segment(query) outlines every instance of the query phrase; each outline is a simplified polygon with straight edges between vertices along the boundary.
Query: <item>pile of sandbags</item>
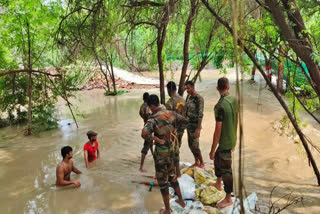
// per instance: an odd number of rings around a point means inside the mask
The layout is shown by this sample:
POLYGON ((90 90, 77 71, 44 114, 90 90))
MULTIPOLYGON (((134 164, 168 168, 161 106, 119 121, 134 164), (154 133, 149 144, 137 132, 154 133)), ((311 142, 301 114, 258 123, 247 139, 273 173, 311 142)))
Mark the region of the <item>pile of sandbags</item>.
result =
MULTIPOLYGON (((193 168, 190 167, 191 164, 186 163, 182 163, 180 166, 182 176, 178 180, 182 196, 186 203, 186 207, 182 208, 175 200, 177 200, 177 196, 174 196, 174 189, 170 187, 170 193, 174 198, 170 200, 170 205, 173 214, 179 214, 177 213, 186 214, 186 213, 193 214, 202 214, 206 213, 213 214, 238 214, 240 210, 239 199, 232 198, 234 206, 230 206, 223 209, 219 210, 215 207, 217 203, 223 199, 226 195, 224 190, 220 191, 210 184, 215 184, 217 179, 213 168, 205 169, 195 167, 193 168)), ((252 213, 249 211, 254 209, 256 201, 258 200, 256 194, 252 193, 248 198, 244 200, 245 213, 247 214, 252 213)))
POLYGON ((221 191, 217 190, 214 186, 209 186, 212 184, 216 183, 216 177, 214 174, 214 170, 211 168, 206 170, 201 168, 196 167, 192 168, 188 167, 183 169, 182 168, 181 172, 185 177, 187 176, 194 179, 196 185, 195 192, 195 197, 194 199, 203 203, 201 204, 214 206, 217 202, 224 198, 226 194, 223 190, 221 191))

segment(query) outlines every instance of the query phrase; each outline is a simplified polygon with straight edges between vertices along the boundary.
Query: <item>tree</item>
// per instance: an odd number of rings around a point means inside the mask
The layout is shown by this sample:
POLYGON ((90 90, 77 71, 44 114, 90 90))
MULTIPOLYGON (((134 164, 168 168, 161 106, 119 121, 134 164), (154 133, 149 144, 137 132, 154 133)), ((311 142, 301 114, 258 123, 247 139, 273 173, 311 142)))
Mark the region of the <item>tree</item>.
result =
MULTIPOLYGON (((285 111, 292 124, 298 135, 304 147, 310 162, 316 175, 318 181, 318 185, 320 185, 320 174, 315 161, 313 157, 310 149, 308 145, 308 142, 305 136, 301 130, 295 118, 285 102, 282 97, 278 94, 276 89, 271 83, 266 74, 252 52, 248 49, 244 43, 244 39, 240 36, 236 36, 235 39, 235 43, 244 51, 257 67, 260 72, 273 93, 285 111)), ((232 35, 236 34, 237 28, 236 30, 231 27, 228 22, 221 17, 211 6, 207 0, 202 0, 203 3, 210 12, 230 33, 232 35)))
POLYGON ((189 46, 191 30, 192 24, 197 12, 199 1, 197 0, 190 0, 190 10, 187 22, 185 28, 185 35, 183 51, 183 64, 180 78, 179 85, 178 93, 182 96, 184 91, 184 84, 187 76, 186 74, 189 62, 189 46))
POLYGON ((151 1, 130 1, 123 7, 128 8, 127 17, 127 22, 130 26, 130 32, 140 25, 147 25, 156 28, 157 36, 156 35, 157 51, 157 58, 159 73, 160 89, 160 93, 161 103, 164 104, 165 102, 164 79, 164 70, 163 57, 162 53, 164 48, 168 25, 175 11, 175 6, 178 0, 170 0, 165 3, 159 3, 151 1), (151 14, 154 17, 150 17, 151 14))

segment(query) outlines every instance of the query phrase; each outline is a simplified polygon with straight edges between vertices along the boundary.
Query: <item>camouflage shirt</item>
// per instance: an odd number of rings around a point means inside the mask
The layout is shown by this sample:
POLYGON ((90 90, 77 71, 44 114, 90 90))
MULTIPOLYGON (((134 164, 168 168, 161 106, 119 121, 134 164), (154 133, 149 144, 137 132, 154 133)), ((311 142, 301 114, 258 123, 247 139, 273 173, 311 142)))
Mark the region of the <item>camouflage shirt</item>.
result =
POLYGON ((198 123, 199 120, 203 118, 204 104, 204 102, 203 97, 198 94, 194 95, 196 96, 190 96, 188 100, 187 99, 186 110, 186 115, 189 121, 189 123, 198 123))
MULTIPOLYGON (((183 116, 185 116, 186 111, 185 100, 180 96, 176 94, 176 95, 173 96, 167 101, 166 106, 165 104, 167 110, 175 111, 177 113, 183 116)), ((178 132, 183 132, 183 129, 181 128, 183 125, 184 124, 176 123, 175 126, 176 127, 178 132)))
POLYGON ((177 95, 171 97, 170 98, 165 105, 167 110, 175 111, 176 112, 183 116, 185 116, 185 109, 186 111, 185 105, 185 101, 181 96, 177 95))
MULTIPOLYGON (((172 141, 172 134, 175 130, 174 123, 180 122, 181 123, 186 124, 187 120, 182 116, 178 114, 175 112, 167 110, 162 110, 160 109, 159 111, 151 115, 150 116, 147 122, 144 127, 143 132, 147 132, 149 135, 148 139, 149 137, 150 139, 153 132, 155 136, 166 141, 167 143, 171 143, 172 141)), ((161 145, 162 144, 156 144, 157 146, 162 147, 167 147, 169 146, 165 144, 161 145)))
POLYGON ((139 114, 144 121, 144 123, 146 123, 151 113, 149 108, 147 104, 147 103, 144 102, 141 106, 139 112, 139 114))

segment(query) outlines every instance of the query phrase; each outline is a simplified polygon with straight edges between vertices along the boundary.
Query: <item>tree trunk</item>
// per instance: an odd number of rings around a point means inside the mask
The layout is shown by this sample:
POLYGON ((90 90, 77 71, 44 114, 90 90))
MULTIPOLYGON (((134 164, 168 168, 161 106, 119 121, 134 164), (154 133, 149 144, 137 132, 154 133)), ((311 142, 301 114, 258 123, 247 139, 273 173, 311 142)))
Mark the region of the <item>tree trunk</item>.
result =
POLYGON ((165 104, 165 99, 164 82, 164 73, 162 56, 162 52, 165 38, 166 34, 166 26, 164 26, 158 29, 157 47, 157 56, 159 71, 160 89, 160 99, 162 104, 165 104))
MULTIPOLYGON (((287 105, 280 95, 277 92, 275 88, 269 80, 266 74, 263 69, 249 49, 242 43, 240 39, 238 39, 237 43, 244 51, 249 57, 252 61, 255 64, 267 83, 274 95, 277 99, 285 111, 292 124, 298 135, 302 143, 307 154, 308 159, 312 166, 315 174, 317 178, 318 185, 320 186, 320 174, 319 170, 308 145, 308 143, 304 135, 289 109, 287 105)), ((212 9, 207 0, 202 0, 202 1, 206 7, 219 22, 224 25, 226 29, 230 32, 231 35, 233 35, 233 30, 225 20, 224 20, 212 9)))
POLYGON ((111 73, 112 75, 111 76, 113 84, 114 92, 116 94, 117 94, 117 90, 116 87, 114 74, 113 67, 113 58, 111 53, 110 61, 111 73))
POLYGON ((31 135, 32 133, 32 64, 31 47, 30 28, 28 19, 27 21, 26 19, 27 30, 28 42, 28 80, 28 119, 27 130, 26 135, 31 135))
POLYGON ((159 70, 160 88, 160 96, 161 104, 165 104, 165 100, 164 81, 164 72, 162 56, 162 52, 166 36, 166 32, 168 24, 170 20, 170 16, 174 13, 174 9, 176 1, 174 0, 169 0, 169 2, 164 6, 163 10, 163 15, 160 21, 160 25, 157 30, 158 30, 157 41, 157 57, 159 70))
POLYGON ((268 6, 273 17, 282 34, 293 50, 296 54, 306 65, 310 74, 312 81, 310 84, 312 85, 320 99, 320 71, 319 67, 316 62, 312 58, 314 52, 311 44, 309 43, 307 34, 304 32, 305 28, 303 20, 299 10, 296 6, 295 0, 290 0, 291 9, 287 0, 282 0, 284 7, 283 9, 280 3, 276 0, 265 0, 266 5, 268 6), (284 11, 285 9, 289 19, 294 24, 290 24, 285 15, 284 11), (291 25, 295 25, 292 29, 291 25))
MULTIPOLYGON (((98 62, 101 73, 104 75, 106 81, 107 87, 107 91, 110 92, 110 87, 108 79, 107 72, 104 72, 103 67, 100 60, 98 55, 95 49, 94 48, 93 52, 97 61, 98 62)), ((106 64, 106 68, 108 65, 109 64, 106 64)))
POLYGON ((185 37, 184 42, 183 55, 184 59, 182 69, 180 78, 178 94, 181 96, 183 96, 184 90, 184 86, 186 78, 186 74, 189 62, 189 46, 191 29, 194 17, 195 17, 196 12, 198 4, 198 0, 190 0, 190 11, 186 26, 185 31, 185 37))
POLYGON ((254 80, 255 77, 255 73, 257 68, 255 64, 254 64, 251 71, 251 80, 254 80))

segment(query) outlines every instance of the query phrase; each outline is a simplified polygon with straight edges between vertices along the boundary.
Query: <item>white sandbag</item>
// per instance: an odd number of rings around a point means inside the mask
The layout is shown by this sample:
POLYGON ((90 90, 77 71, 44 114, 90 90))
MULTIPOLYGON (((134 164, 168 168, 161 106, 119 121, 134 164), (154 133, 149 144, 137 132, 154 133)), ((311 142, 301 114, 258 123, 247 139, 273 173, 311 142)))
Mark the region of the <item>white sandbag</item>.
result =
MULTIPOLYGON (((255 208, 256 203, 258 199, 258 198, 255 192, 252 192, 243 202, 244 207, 245 211, 245 214, 250 214, 254 213, 253 211, 255 208)), ((221 214, 240 214, 240 200, 238 199, 232 198, 233 202, 233 206, 225 207, 227 208, 220 209, 221 214)))
POLYGON ((193 178, 188 175, 184 174, 178 179, 178 180, 182 196, 183 199, 186 200, 195 200, 195 183, 193 178))
POLYGON ((202 203, 198 201, 186 200, 184 201, 186 205, 183 209, 176 201, 177 198, 175 198, 170 200, 170 207, 172 212, 170 213, 175 214, 205 214, 207 213, 203 211, 203 207, 202 203))

